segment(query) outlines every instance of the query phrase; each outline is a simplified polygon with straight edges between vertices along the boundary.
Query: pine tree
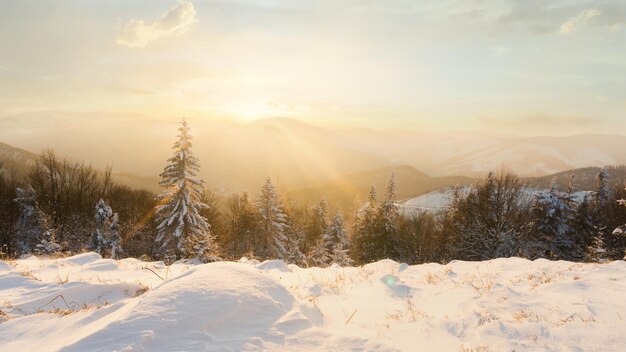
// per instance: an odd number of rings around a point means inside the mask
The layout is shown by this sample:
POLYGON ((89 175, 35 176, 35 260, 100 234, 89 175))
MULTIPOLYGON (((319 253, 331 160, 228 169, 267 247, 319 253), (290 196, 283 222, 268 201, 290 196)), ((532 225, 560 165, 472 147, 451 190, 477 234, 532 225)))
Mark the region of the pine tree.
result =
POLYGON ((95 215, 96 229, 91 238, 91 249, 98 254, 102 255, 104 251, 107 247, 108 237, 107 232, 110 228, 111 222, 110 220, 113 215, 112 209, 103 201, 105 200, 100 199, 95 208, 95 215))
POLYGON ((288 225, 286 229, 286 236, 287 240, 286 245, 286 254, 285 259, 287 263, 299 265, 303 265, 306 261, 306 256, 302 252, 300 248, 304 235, 302 229, 296 226, 291 216, 288 216, 288 225))
POLYGON ((320 239, 309 256, 309 261, 312 266, 321 267, 326 267, 328 262, 330 258, 328 256, 328 252, 326 248, 322 239, 320 239))
POLYGON ((326 231, 328 226, 328 204, 325 198, 322 198, 319 204, 312 208, 311 215, 307 223, 306 228, 306 235, 305 239, 304 248, 305 252, 314 249, 321 238, 326 231))
POLYGON ((593 241, 594 235, 596 232, 596 227, 594 224, 593 210, 592 201, 587 194, 577 206, 572 223, 572 229, 573 239, 575 243, 575 249, 573 255, 575 260, 580 260, 584 259, 584 254, 593 241))
POLYGON ((121 258, 123 251, 121 244, 121 238, 119 232, 119 217, 117 213, 113 213, 111 219, 109 228, 110 230, 110 236, 106 245, 110 248, 111 258, 116 260, 121 258))
POLYGON ((287 219, 284 212, 281 200, 277 190, 269 177, 262 187, 258 198, 257 205, 261 219, 261 242, 256 254, 263 258, 284 259, 286 255, 286 245, 287 241, 286 234, 287 219))
POLYGON ((574 218, 574 210, 569 207, 573 202, 570 194, 561 192, 555 179, 554 179, 549 190, 540 193, 536 195, 531 211, 532 211, 533 218, 530 224, 530 229, 523 251, 525 256, 532 259, 538 258, 561 259, 570 259, 575 249, 575 242, 571 237, 572 231, 570 226, 574 218))
POLYGON ((386 189, 386 198, 379 208, 378 219, 378 228, 376 241, 381 251, 378 255, 379 259, 386 258, 391 258, 395 256, 394 248, 396 244, 399 220, 400 215, 398 210, 397 201, 396 179, 394 173, 392 173, 386 189))
POLYGON ((160 176, 161 178, 160 185, 166 189, 159 197, 160 204, 157 206, 155 216, 158 234, 155 241, 159 244, 158 252, 169 261, 187 256, 192 256, 198 254, 198 246, 206 248, 212 247, 214 240, 210 232, 210 226, 206 220, 199 212, 208 206, 201 201, 205 182, 197 176, 200 168, 199 161, 193 154, 191 150, 192 144, 192 139, 187 122, 183 118, 177 139, 173 146, 174 152, 160 176))
POLYGON ((585 260, 588 262, 602 263, 607 261, 606 254, 605 243, 604 245, 603 235, 602 231, 598 231, 596 235, 593 238, 591 245, 587 248, 585 260))
POLYGON ((328 228, 328 230, 323 237, 323 245, 326 251, 327 256, 331 262, 342 266, 346 266, 352 264, 352 262, 347 253, 349 248, 349 244, 346 233, 345 234, 343 223, 343 218, 340 213, 337 213, 328 228))
POLYGON ((610 192, 608 182, 609 177, 608 172, 606 168, 602 168, 596 177, 597 183, 597 189, 595 193, 595 203, 597 209, 604 208, 609 202, 610 196, 610 192))
POLYGON ((377 243, 375 243, 377 228, 377 215, 378 211, 377 200, 377 194, 375 186, 372 183, 368 196, 368 202, 362 210, 357 212, 357 216, 355 220, 353 234, 354 232, 354 242, 351 250, 352 252, 352 257, 359 263, 368 263, 377 259, 377 243))
POLYGON ((25 188, 17 188, 15 201, 18 205, 20 210, 20 214, 16 224, 15 241, 18 256, 34 252, 47 253, 59 251, 61 247, 55 242, 54 233, 49 224, 49 220, 46 214, 41 211, 36 200, 36 195, 33 187, 29 185, 25 188))

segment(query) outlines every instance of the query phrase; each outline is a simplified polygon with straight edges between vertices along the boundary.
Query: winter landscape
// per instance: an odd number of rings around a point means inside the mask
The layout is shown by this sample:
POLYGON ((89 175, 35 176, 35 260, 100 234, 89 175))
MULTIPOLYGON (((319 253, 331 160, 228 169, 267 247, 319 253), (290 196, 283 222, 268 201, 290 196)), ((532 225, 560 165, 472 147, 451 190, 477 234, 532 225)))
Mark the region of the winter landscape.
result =
POLYGON ((625 351, 626 342, 626 8, 624 1, 410 0, 307 1, 243 0, 31 1, 9 0, 0 2, 0 351, 437 351, 470 352, 515 351, 625 351))

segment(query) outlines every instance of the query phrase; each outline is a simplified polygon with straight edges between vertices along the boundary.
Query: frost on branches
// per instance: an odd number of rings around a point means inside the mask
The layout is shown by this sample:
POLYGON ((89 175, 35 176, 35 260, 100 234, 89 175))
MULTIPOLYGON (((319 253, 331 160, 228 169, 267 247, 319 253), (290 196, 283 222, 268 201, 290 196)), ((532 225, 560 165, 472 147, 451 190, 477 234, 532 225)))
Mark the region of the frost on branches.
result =
POLYGON ((119 259, 122 253, 121 240, 119 233, 119 219, 118 214, 113 212, 110 206, 108 206, 104 200, 100 199, 95 208, 95 217, 96 229, 91 238, 90 245, 92 250, 102 255, 109 254, 112 259, 119 259))
POLYGON ((16 226, 16 248, 19 255, 34 253, 43 254, 52 254, 60 251, 61 247, 55 241, 53 229, 49 228, 49 221, 45 213, 40 210, 37 203, 34 189, 30 185, 25 188, 17 188, 15 202, 19 205, 20 213, 16 226))
POLYGON ((286 233, 287 227, 287 218, 283 210, 282 202, 276 188, 269 177, 263 185, 257 201, 257 205, 261 218, 262 225, 260 247, 258 252, 260 257, 264 258, 281 259, 285 259, 287 250, 286 251, 287 239, 286 233))
POLYGON ((352 261, 347 254, 349 246, 349 243, 343 225, 343 218, 340 213, 337 213, 332 221, 323 237, 323 246, 326 250, 326 254, 330 260, 331 263, 335 263, 342 266, 346 266, 352 264, 352 261))
POLYGON ((209 207, 201 201, 205 182, 197 176, 200 168, 199 161, 191 152, 192 140, 186 120, 183 119, 176 142, 173 147, 174 152, 160 176, 161 178, 160 185, 166 189, 158 198, 159 204, 156 209, 155 217, 158 231, 156 241, 158 245, 157 254, 168 260, 181 259, 179 258, 205 255, 207 251, 212 250, 214 241, 210 231, 210 226, 206 220, 199 212, 209 207))
MULTIPOLYGON (((536 195, 532 208, 533 219, 530 225, 529 237, 525 245, 524 253, 527 258, 534 259, 538 258, 559 259, 567 259, 568 254, 573 254, 575 245, 574 240, 571 235, 571 224, 574 218, 574 210, 570 206, 575 203, 572 198, 573 194, 561 192, 555 179, 553 180, 550 189, 536 195)), ((567 189, 574 189, 573 183, 567 189)))

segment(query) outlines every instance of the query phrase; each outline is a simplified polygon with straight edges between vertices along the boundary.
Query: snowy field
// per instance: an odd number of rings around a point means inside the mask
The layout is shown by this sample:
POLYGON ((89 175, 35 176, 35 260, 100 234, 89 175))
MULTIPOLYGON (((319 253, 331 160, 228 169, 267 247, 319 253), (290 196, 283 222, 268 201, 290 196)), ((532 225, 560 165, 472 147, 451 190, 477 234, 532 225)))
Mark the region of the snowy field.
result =
POLYGON ((410 266, 387 260, 355 268, 302 269, 279 261, 257 262, 247 260, 198 265, 177 263, 168 268, 159 262, 145 263, 132 258, 119 261, 103 259, 93 252, 67 258, 50 260, 32 257, 10 262, 0 262, 0 351, 399 351, 624 351, 626 337, 626 262, 618 261, 603 265, 539 260, 533 262, 516 258, 479 262, 453 262, 447 265, 433 264, 410 266))

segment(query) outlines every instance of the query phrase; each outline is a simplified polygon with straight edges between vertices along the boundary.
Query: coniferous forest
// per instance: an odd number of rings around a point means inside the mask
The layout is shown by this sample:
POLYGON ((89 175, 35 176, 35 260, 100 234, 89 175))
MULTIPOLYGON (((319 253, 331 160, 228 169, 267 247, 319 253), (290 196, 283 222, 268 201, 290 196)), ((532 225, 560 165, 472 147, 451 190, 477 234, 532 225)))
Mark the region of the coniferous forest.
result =
POLYGON ((219 198, 198 174, 202 163, 193 154, 193 138, 187 122, 182 120, 171 155, 160 174, 163 192, 159 194, 122 185, 112 181, 111 168, 100 171, 85 163, 60 158, 51 150, 44 151, 25 173, 0 172, 0 245, 3 257, 18 257, 32 253, 62 256, 91 250, 114 259, 133 257, 171 262, 185 258, 204 261, 236 260, 242 257, 261 259, 279 259, 302 266, 317 266, 363 264, 387 258, 411 264, 457 260, 477 261, 503 257, 599 262, 623 258, 626 252, 624 187, 609 187, 607 168, 597 174, 595 191, 580 196, 573 174, 566 189, 561 189, 555 180, 546 190, 532 193, 522 179, 505 169, 495 170, 468 188, 457 188, 450 206, 438 212, 401 212, 398 206, 397 182, 394 174, 390 174, 386 188, 378 190, 372 185, 366 201, 356 202, 351 209, 343 209, 329 204, 325 198, 312 205, 296 205, 283 195, 272 179, 267 178, 260 188, 219 198))

